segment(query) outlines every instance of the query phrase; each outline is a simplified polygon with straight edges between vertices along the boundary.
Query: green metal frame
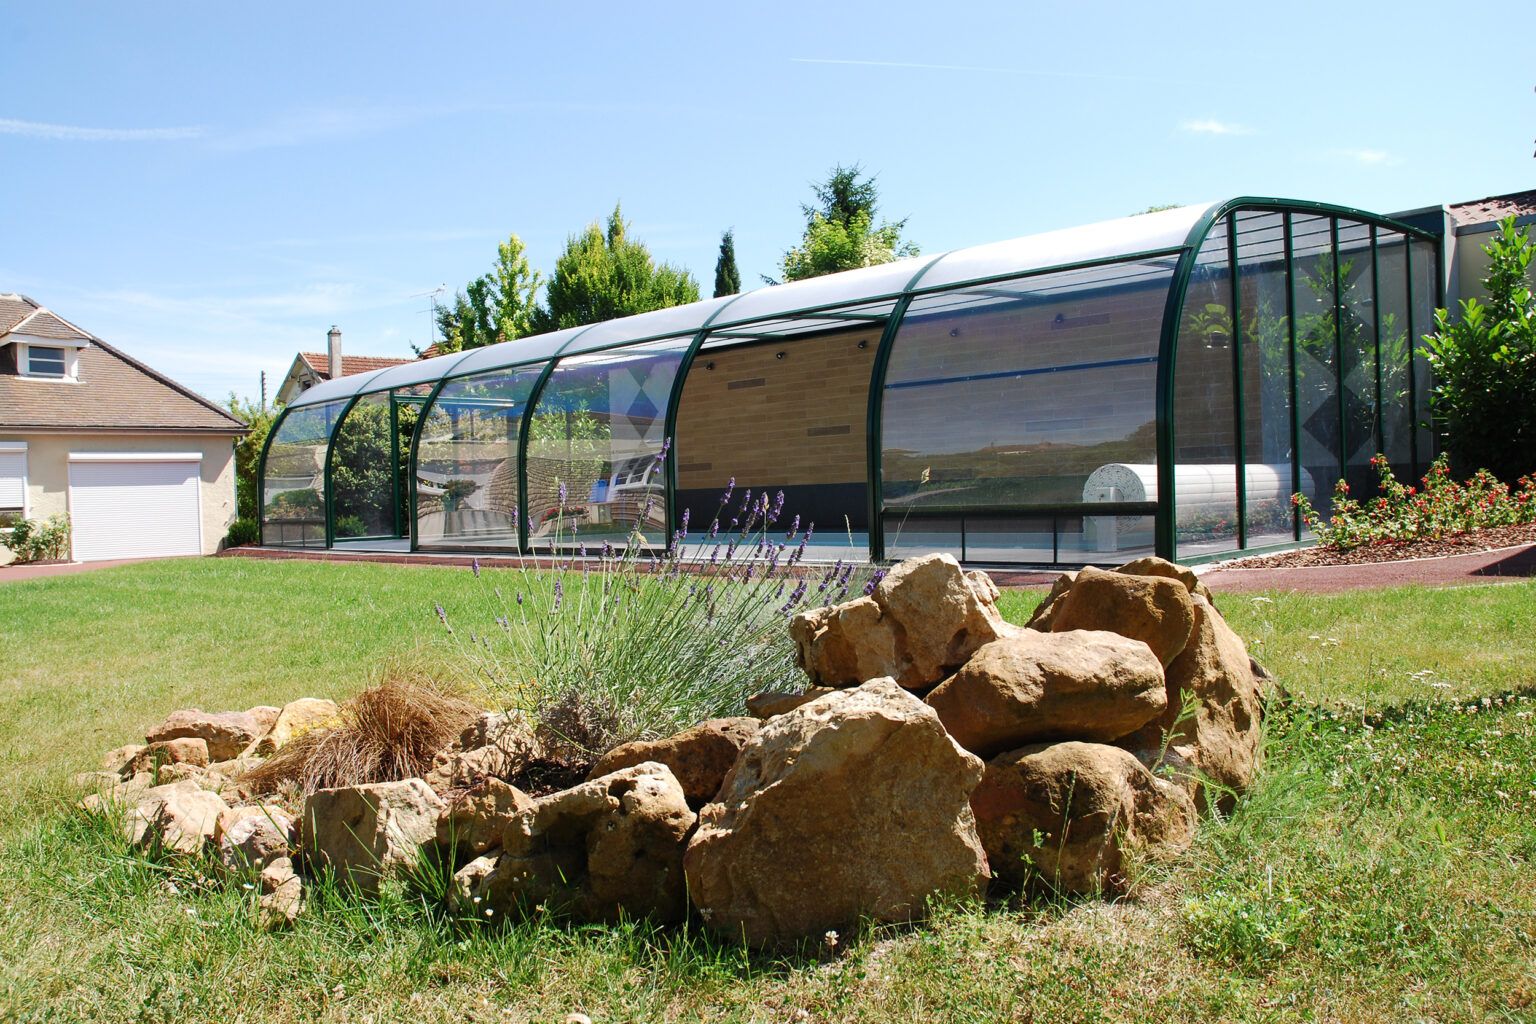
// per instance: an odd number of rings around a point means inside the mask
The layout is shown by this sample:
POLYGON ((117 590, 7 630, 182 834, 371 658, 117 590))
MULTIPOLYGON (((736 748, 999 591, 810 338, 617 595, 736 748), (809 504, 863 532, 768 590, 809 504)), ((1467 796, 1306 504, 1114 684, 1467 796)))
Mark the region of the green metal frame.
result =
MULTIPOLYGON (((835 318, 873 321, 879 317, 845 313, 847 307, 892 301, 873 361, 866 414, 871 558, 885 559, 881 438, 885 383, 896 337, 913 300, 926 295, 1115 264, 1176 257, 1165 303, 1158 345, 1155 404, 1158 495, 1155 519, 1155 550, 1166 558, 1177 556, 1175 393, 1179 333, 1185 300, 1198 254, 1216 223, 1229 216, 1226 239, 1232 292, 1233 408, 1239 545, 1247 543, 1244 365, 1236 212, 1247 210, 1278 213, 1283 219, 1289 352, 1292 485, 1300 490, 1299 414, 1296 371, 1293 214, 1328 217, 1334 253, 1335 370, 1342 390, 1341 294, 1337 256, 1338 223, 1341 218, 1370 225, 1373 293, 1379 291, 1378 230, 1389 229, 1404 236, 1410 338, 1420 326, 1414 314, 1414 242, 1437 242, 1435 234, 1354 208, 1265 197, 1244 196, 1211 206, 1192 226, 1181 245, 1126 253, 1016 272, 1005 272, 924 287, 921 280, 942 256, 924 263, 899 291, 804 307, 733 321, 725 317, 740 295, 719 306, 696 330, 678 365, 665 414, 665 435, 672 443, 665 470, 666 515, 669 537, 677 526, 677 418, 684 386, 698 354, 710 338, 748 333, 728 329, 781 320, 835 318)), ((468 352, 434 382, 419 407, 423 425, 447 383, 460 378, 541 365, 540 375, 529 394, 519 422, 518 454, 519 550, 528 551, 527 492, 527 451, 531 418, 554 372, 589 326, 573 334, 551 355, 526 359, 510 352, 507 361, 459 372, 468 352)), ((323 479, 326 547, 334 545, 333 455, 336 432, 359 399, 386 389, 366 390, 348 396, 328 435, 323 479)), ((419 550, 417 475, 421 428, 410 439, 405 502, 397 501, 397 515, 408 508, 410 549, 419 550)), ((1410 432, 1410 457, 1416 473, 1421 466, 1415 345, 1409 341, 1409 397, 1415 422, 1410 432)), ((266 460, 280 428, 294 408, 289 407, 277 417, 263 447, 258 472, 258 523, 264 533, 266 460)), ((583 356, 687 335, 674 331, 617 341, 579 354, 583 356)), ((1377 433, 1382 438, 1380 322, 1376 329, 1377 433)), ((1341 474, 1347 465, 1342 391, 1339 398, 1341 474)), ((1293 536, 1300 541, 1301 523, 1293 514, 1293 536)), ((1009 514, 1028 514, 1022 507, 1003 510, 1009 514)), ((1436 275, 1437 303, 1442 283, 1436 275)), ((392 411, 392 431, 399 431, 392 411)))
MULTIPOLYGON (((1300 459, 1295 369, 1294 254, 1291 214, 1299 213, 1328 218, 1334 260, 1335 378, 1342 390, 1342 344, 1339 326, 1341 297, 1338 282, 1337 239, 1338 220, 1344 219, 1403 233, 1410 253, 1413 238, 1433 243, 1439 241, 1432 233, 1365 211, 1339 205, 1273 198, 1244 196, 1213 205, 1189 231, 1165 306, 1157 374, 1157 467, 1159 512, 1155 531, 1157 555, 1177 560, 1175 392, 1179 327, 1190 280, 1198 254, 1210 232, 1221 219, 1245 210, 1284 213, 1292 398, 1291 407, 1293 483, 1299 491, 1300 459)), ((1348 460, 1343 425, 1343 391, 1337 395, 1340 422, 1339 441, 1340 476, 1348 460)), ((1238 419, 1244 415, 1241 378, 1234 380, 1234 402, 1238 419)), ((1239 504, 1239 534, 1246 536, 1246 508, 1239 504)), ((1235 282, 1239 269, 1236 259, 1230 261, 1229 271, 1235 282)), ((1301 532, 1298 518, 1295 528, 1298 541, 1301 532)), ((1229 254, 1234 254, 1229 237, 1229 254)))

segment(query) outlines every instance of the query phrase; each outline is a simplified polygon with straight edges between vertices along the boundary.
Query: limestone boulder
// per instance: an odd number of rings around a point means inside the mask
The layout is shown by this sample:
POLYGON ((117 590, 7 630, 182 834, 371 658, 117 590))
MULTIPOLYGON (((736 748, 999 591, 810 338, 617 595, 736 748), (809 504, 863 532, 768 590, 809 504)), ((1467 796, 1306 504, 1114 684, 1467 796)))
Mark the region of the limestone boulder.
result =
POLYGON ((1193 569, 1156 556, 1146 556, 1132 561, 1118 567, 1115 571, 1122 574, 1168 578, 1178 580, 1192 596, 1200 596, 1211 602, 1213 595, 1206 585, 1200 581, 1193 569))
POLYGON ((743 750, 714 801, 705 807, 684 859, 689 895, 705 922, 722 933, 759 946, 824 934, 828 929, 846 929, 865 916, 885 923, 922 918, 930 896, 978 894, 988 879, 987 862, 977 836, 968 798, 981 776, 983 762, 950 739, 935 712, 888 677, 830 693, 767 721, 743 750))
POLYGON ((449 799, 438 821, 436 839, 439 847, 449 850, 457 857, 476 857, 501 844, 503 832, 517 814, 532 805, 533 799, 521 790, 498 778, 486 778, 449 799))
POLYGON ((789 711, 801 705, 833 691, 834 688, 812 686, 801 692, 779 691, 765 691, 748 698, 746 704, 748 714, 759 720, 764 720, 789 711))
POLYGON ((739 717, 708 720, 671 737, 650 741, 638 741, 624 744, 608 752, 592 768, 589 777, 593 779, 648 761, 666 765, 682 787, 690 807, 696 809, 713 799, 744 745, 759 731, 760 723, 756 718, 739 717))
POLYGON ((376 891, 380 880, 408 869, 418 861, 422 845, 435 841, 438 819, 444 808, 444 803, 422 779, 413 779, 315 791, 306 798, 301 817, 300 847, 312 868, 333 871, 338 879, 366 893, 376 891))
POLYGON ((455 877, 460 908, 480 914, 508 915, 534 905, 567 912, 585 920, 610 921, 626 916, 669 922, 681 919, 686 909, 682 851, 696 820, 676 779, 665 765, 646 761, 539 799, 515 816, 503 833, 501 855, 474 860, 455 877))
POLYGON ((1078 630, 1106 630, 1146 643, 1165 667, 1185 648, 1194 626, 1192 596, 1180 580, 1154 576, 1136 576, 1089 567, 1080 571, 1060 599, 1060 607, 1050 615, 1050 631, 1055 632, 1078 630))
POLYGON ((221 815, 212 838, 221 863, 227 870, 241 873, 261 869, 276 859, 289 857, 294 821, 283 808, 273 804, 233 806, 221 815))
POLYGON ((892 568, 867 597, 798 614, 790 623, 799 663, 815 685, 834 687, 856 686, 870 679, 888 676, 907 688, 921 690, 933 686, 959 667, 980 646, 1018 629, 1005 621, 996 608, 997 589, 984 574, 966 574, 951 555, 936 554, 904 561, 892 568))
POLYGON ((144 744, 129 744, 110 751, 103 756, 101 767, 102 771, 117 774, 121 774, 144 749, 144 744))
POLYGON ((141 772, 148 771, 152 772, 170 765, 187 765, 205 769, 209 762, 208 744, 203 739, 187 737, 152 742, 144 746, 121 771, 125 778, 141 772))
POLYGON ((263 930, 277 930, 292 926, 299 916, 302 906, 303 889, 302 882, 296 873, 291 859, 285 856, 277 858, 263 867, 259 876, 259 924, 263 930))
POLYGON ((271 726, 250 748, 251 753, 268 756, 299 737, 314 730, 334 728, 342 723, 340 708, 334 701, 315 698, 300 698, 283 706, 271 726))
POLYGON ((196 709, 182 709, 174 712, 158 725, 146 732, 146 742, 150 743, 187 738, 199 738, 206 742, 209 761, 223 761, 237 757, 266 730, 257 718, 244 712, 206 712, 196 709))
POLYGON ((1073 738, 1107 742, 1128 735, 1159 716, 1166 706, 1167 693, 1162 666, 1146 644, 1108 631, 1090 630, 1045 633, 1028 629, 981 647, 959 671, 931 692, 926 699, 957 744, 985 758, 1032 742, 1073 738))
POLYGON ((468 787, 485 778, 510 779, 541 752, 541 745, 526 717, 517 712, 489 713, 480 716, 464 729, 457 741, 438 753, 425 779, 437 790, 468 787))
POLYGON ((1204 809, 1207 801, 1205 780, 1212 783, 1210 796, 1223 810, 1230 810, 1238 796, 1251 785, 1260 760, 1260 736, 1264 694, 1262 680, 1256 676, 1244 642, 1205 598, 1194 598, 1196 621, 1191 641, 1166 671, 1166 708, 1158 718, 1118 743, 1152 766, 1160 760, 1177 768, 1174 777, 1195 796, 1197 805, 1204 809))
POLYGON ((1060 608, 1062 600, 1076 579, 1077 571, 1070 571, 1061 574, 1055 580, 1050 591, 1038 606, 1026 624, 1027 628, 1050 632, 1052 622, 1060 608))
POLYGON ((1119 892, 1126 887, 1127 858, 1167 859, 1189 848, 1198 821, 1193 802, 1184 789, 1154 776, 1139 760, 1120 748, 1094 743, 1066 742, 1050 745, 1034 745, 1000 755, 988 763, 984 778, 971 797, 980 836, 996 877, 1012 886, 1039 885, 1051 891, 1074 893, 1119 892))
POLYGON ((261 705, 249 709, 244 713, 256 722, 259 735, 264 735, 272 729, 281 713, 282 708, 275 706, 261 705))
POLYGON ((191 855, 199 854, 215 832, 220 816, 229 809, 221 798, 188 780, 146 789, 140 796, 137 805, 125 816, 124 827, 129 841, 135 846, 155 853, 170 852, 191 855))

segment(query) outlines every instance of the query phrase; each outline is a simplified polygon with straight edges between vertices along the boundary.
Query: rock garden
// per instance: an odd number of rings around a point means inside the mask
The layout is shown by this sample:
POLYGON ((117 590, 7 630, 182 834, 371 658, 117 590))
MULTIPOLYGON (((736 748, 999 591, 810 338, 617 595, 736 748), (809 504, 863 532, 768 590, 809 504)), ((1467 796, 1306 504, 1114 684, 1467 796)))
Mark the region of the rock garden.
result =
POLYGON ((1202 816, 1229 811, 1257 772, 1266 677, 1191 571, 1156 558, 1062 575, 1025 627, 1003 620, 992 580, 940 554, 899 563, 854 599, 798 613, 787 622, 805 684, 799 691, 758 693, 733 717, 708 719, 673 735, 635 740, 597 753, 572 742, 572 725, 558 716, 492 709, 429 680, 390 680, 340 704, 318 698, 240 711, 179 710, 106 758, 102 771, 83 778, 85 813, 109 816, 133 844, 161 857, 204 858, 233 881, 259 889, 261 925, 282 928, 304 914, 308 887, 334 883, 366 900, 384 884, 417 886, 457 916, 488 926, 538 913, 601 923, 641 917, 662 924, 694 918, 720 934, 758 948, 813 940, 860 923, 921 920, 934 900, 1038 891, 1115 895, 1132 883, 1135 863, 1174 859, 1190 845, 1202 816))

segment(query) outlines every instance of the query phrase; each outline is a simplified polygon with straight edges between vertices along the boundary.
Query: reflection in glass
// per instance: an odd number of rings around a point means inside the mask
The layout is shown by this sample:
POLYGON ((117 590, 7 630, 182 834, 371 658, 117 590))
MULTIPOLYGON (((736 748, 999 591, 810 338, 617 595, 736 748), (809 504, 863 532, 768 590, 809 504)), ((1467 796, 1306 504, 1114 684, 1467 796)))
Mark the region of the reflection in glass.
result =
POLYGON ((1333 251, 1329 218, 1306 215, 1292 217, 1293 247, 1293 291, 1295 316, 1297 412, 1303 491, 1319 514, 1326 518, 1331 512, 1333 485, 1340 477, 1340 411, 1337 358, 1333 251))
POLYGON ((1406 248, 1406 241, 1401 233, 1380 230, 1378 234, 1378 295, 1381 366, 1381 395, 1383 426, 1382 450, 1399 482, 1410 482, 1414 474, 1412 462, 1413 397, 1410 385, 1411 357, 1406 248))
POLYGON ((1370 462, 1381 448, 1376 425, 1377 405, 1375 303, 1369 225, 1343 220, 1338 222, 1338 275, 1341 288, 1339 316, 1340 351, 1343 359, 1341 397, 1344 414, 1345 477, 1355 498, 1364 500, 1377 493, 1377 475, 1370 462))
POLYGON ((678 365, 691 340, 682 338, 560 360, 538 399, 530 421, 527 451, 527 525, 533 545, 563 529, 572 545, 624 541, 637 524, 649 543, 662 543, 666 520, 665 467, 662 458, 666 411, 678 365))
POLYGON ((1292 456, 1289 321, 1287 309, 1288 278, 1284 244, 1284 216, 1277 212, 1237 214, 1238 260, 1240 295, 1245 482, 1245 540, 1249 549, 1293 541, 1295 513, 1289 497, 1296 489, 1292 456))
POLYGON ((262 544, 274 546, 324 547, 326 542, 324 494, 324 464, 331 431, 347 402, 342 400, 290 410, 283 418, 268 449, 263 474, 262 519, 262 544))
POLYGON ((537 365, 455 379, 445 384, 424 419, 417 455, 416 490, 417 543, 421 547, 461 548, 468 546, 516 548, 518 541, 517 516, 518 488, 517 455, 521 422, 529 395, 544 367, 537 365))

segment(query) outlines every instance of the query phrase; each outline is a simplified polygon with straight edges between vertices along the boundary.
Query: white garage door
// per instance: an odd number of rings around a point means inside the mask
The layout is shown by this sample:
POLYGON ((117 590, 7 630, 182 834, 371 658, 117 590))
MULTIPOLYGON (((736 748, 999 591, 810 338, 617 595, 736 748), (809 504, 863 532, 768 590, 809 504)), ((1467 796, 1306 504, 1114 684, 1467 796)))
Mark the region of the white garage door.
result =
POLYGON ((69 469, 69 500, 72 529, 73 558, 80 561, 201 554, 201 525, 198 461, 159 461, 153 456, 104 456, 96 458, 72 454, 69 469))

